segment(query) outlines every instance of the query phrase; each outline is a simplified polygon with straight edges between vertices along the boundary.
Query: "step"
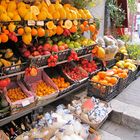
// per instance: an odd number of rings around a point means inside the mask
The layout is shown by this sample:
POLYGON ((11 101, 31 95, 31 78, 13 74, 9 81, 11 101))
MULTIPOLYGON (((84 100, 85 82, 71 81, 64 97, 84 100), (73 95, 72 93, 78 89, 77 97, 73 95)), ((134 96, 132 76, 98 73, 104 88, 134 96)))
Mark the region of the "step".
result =
POLYGON ((111 104, 113 111, 111 115, 111 119, 110 117, 111 121, 112 121, 119 124, 129 127, 133 129, 137 129, 140 130, 140 107, 132 105, 133 104, 128 104, 115 99, 111 101, 111 104))
POLYGON ((99 132, 101 136, 102 140, 140 140, 140 130, 136 130, 128 128, 123 126, 110 121, 106 121, 104 125, 103 125, 99 131, 99 132))

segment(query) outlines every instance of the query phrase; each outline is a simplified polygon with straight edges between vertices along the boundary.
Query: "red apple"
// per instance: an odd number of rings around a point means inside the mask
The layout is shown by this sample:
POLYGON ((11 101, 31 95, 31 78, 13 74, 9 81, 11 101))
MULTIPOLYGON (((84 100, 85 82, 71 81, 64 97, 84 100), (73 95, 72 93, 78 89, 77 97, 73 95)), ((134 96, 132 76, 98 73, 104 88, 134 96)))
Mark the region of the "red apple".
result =
POLYGON ((59 46, 59 49, 60 51, 65 50, 65 46, 64 45, 60 45, 62 46, 59 46))
POLYGON ((57 45, 53 45, 52 48, 52 52, 58 52, 59 50, 58 51, 58 46, 57 45))
POLYGON ((31 54, 34 56, 39 56, 41 54, 37 51, 35 51, 31 54))
POLYGON ((23 55, 25 55, 23 56, 28 58, 31 54, 30 51, 25 51, 23 55))
POLYGON ((45 55, 49 55, 51 53, 48 51, 44 51, 43 54, 45 55))
POLYGON ((46 51, 51 51, 52 46, 48 43, 47 43, 43 46, 43 50, 46 51))

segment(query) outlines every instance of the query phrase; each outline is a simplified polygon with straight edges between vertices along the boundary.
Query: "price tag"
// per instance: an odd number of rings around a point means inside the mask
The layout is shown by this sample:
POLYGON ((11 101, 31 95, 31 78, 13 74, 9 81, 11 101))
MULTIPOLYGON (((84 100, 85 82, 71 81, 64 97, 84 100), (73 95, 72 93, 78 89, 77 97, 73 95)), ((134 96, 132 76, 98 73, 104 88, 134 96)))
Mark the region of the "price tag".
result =
POLYGON ((22 101, 22 106, 24 107, 30 104, 29 100, 26 100, 22 101))
POLYGON ((28 24, 27 22, 28 26, 35 26, 35 21, 33 20, 28 20, 28 24))
POLYGON ((44 26, 44 21, 37 21, 37 25, 40 26, 44 26))
POLYGON ((50 0, 45 0, 48 6, 51 4, 50 0))

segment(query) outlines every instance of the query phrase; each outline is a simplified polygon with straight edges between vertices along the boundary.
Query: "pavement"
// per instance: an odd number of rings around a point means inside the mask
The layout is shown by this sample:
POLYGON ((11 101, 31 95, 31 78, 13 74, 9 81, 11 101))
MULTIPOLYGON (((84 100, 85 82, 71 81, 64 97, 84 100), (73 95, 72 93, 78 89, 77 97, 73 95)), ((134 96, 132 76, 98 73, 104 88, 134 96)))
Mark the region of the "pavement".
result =
MULTIPOLYGON (((99 134, 101 135, 101 140, 140 140, 140 78, 139 78, 133 82, 125 89, 115 98, 111 101, 110 102, 113 110, 111 114, 108 119, 99 130, 99 134)), ((53 106, 56 106, 62 103, 70 103, 75 97, 79 97, 83 96, 87 94, 87 90, 86 89, 82 89, 72 95, 70 95, 60 100, 60 102, 53 103, 53 106)))

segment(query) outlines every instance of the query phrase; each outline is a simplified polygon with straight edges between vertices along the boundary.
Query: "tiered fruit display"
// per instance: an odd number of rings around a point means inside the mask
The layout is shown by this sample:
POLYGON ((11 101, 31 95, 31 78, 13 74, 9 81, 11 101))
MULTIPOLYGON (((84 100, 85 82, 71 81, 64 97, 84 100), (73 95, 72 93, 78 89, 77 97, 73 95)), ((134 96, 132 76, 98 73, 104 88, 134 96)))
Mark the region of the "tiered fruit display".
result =
POLYGON ((19 100, 21 100, 27 98, 27 95, 24 93, 23 92, 20 87, 16 88, 13 88, 8 90, 7 93, 8 98, 12 101, 10 102, 15 102, 19 100))
POLYGON ((77 9, 71 5, 69 4, 67 4, 63 5, 58 2, 57 2, 54 4, 47 5, 47 4, 44 0, 40 1, 36 1, 34 4, 30 5, 23 2, 19 2, 15 0, 13 1, 2 0, 0 4, 0 21, 12 21, 10 20, 17 21, 21 21, 21 19, 28 20, 46 20, 47 18, 50 19, 78 19, 80 18, 84 19, 88 19, 92 18, 92 16, 88 10, 84 9, 77 9))
POLYGON ((58 89, 62 91, 63 90, 69 87, 70 85, 70 83, 65 81, 65 79, 63 77, 59 76, 60 77, 52 78, 52 81, 57 85, 58 89))
POLYGON ((20 59, 19 59, 14 56, 14 51, 13 53, 12 49, 1 49, 0 52, 0 68, 5 67, 9 67, 13 65, 18 65, 22 63, 20 59))
POLYGON ((86 59, 81 59, 80 66, 85 70, 90 73, 96 71, 98 67, 97 68, 96 62, 92 60, 93 61, 90 61, 86 59))
POLYGON ((121 68, 124 69, 124 68, 127 69, 134 71, 138 68, 136 66, 133 62, 133 60, 129 59, 125 59, 127 60, 121 60, 118 62, 117 62, 115 67, 121 68))
POLYGON ((108 73, 104 71, 100 71, 99 73, 98 71, 98 74, 92 77, 91 81, 96 82, 94 83, 99 83, 103 85, 110 86, 115 86, 113 85, 117 84, 118 80, 116 77, 111 77, 113 76, 108 75, 108 73))
POLYGON ((78 67, 73 67, 70 65, 65 65, 63 68, 63 72, 69 76, 72 80, 77 81, 78 79, 78 81, 88 77, 88 74, 83 70, 82 70, 78 67))
POLYGON ((39 81, 41 82, 37 83, 35 90, 36 95, 39 96, 44 96, 52 94, 57 91, 52 87, 48 85, 43 81, 39 81))

